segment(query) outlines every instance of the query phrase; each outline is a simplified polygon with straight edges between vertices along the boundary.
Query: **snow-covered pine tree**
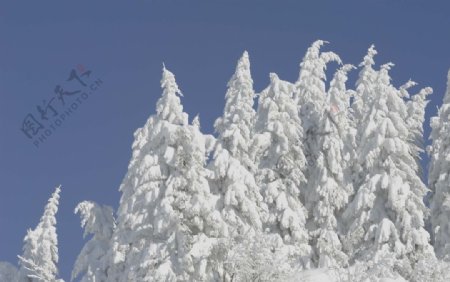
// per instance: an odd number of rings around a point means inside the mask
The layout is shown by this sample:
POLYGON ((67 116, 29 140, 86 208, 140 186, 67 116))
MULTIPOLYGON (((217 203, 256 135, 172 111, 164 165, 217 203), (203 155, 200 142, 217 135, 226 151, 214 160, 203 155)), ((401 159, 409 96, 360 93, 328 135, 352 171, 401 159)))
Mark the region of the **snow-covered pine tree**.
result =
POLYGON ((266 220, 265 225, 269 232, 279 234, 290 248, 293 256, 305 267, 310 267, 310 248, 308 244, 308 233, 306 229, 307 212, 301 201, 299 190, 306 187, 306 179, 304 175, 306 164, 302 143, 303 135, 302 127, 297 108, 292 96, 295 89, 293 84, 279 79, 276 74, 270 73, 270 85, 260 94, 255 127, 255 143, 259 149, 257 160, 258 166, 257 181, 269 210, 269 214, 266 220))
POLYGON ((231 156, 239 161, 248 171, 255 172, 255 165, 251 155, 251 149, 254 126, 255 118, 255 110, 253 109, 255 94, 253 87, 253 81, 251 76, 249 56, 246 50, 239 60, 236 67, 235 72, 227 84, 228 88, 225 97, 226 101, 223 116, 218 118, 214 125, 215 129, 219 136, 220 143, 224 149, 228 150, 231 156))
POLYGON ((306 174, 308 181, 307 189, 303 189, 306 209, 308 209, 310 221, 308 227, 312 232, 312 244, 315 250, 314 260, 317 265, 324 266, 344 265, 347 258, 340 248, 335 213, 344 206, 351 191, 351 184, 344 183, 344 166, 345 162, 344 155, 350 160, 352 146, 347 145, 344 152, 344 141, 352 141, 351 136, 348 106, 350 98, 345 89, 346 73, 351 68, 347 65, 337 73, 333 81, 333 86, 328 96, 325 85, 325 72, 327 64, 332 61, 342 64, 339 56, 332 52, 320 52, 320 47, 327 42, 318 40, 308 49, 300 66, 300 75, 296 84, 297 88, 295 95, 305 133, 304 141, 305 145, 305 155, 309 164, 306 174), (341 140, 345 136, 348 140, 341 140), (340 122, 339 126, 335 122, 340 122))
MULTIPOLYGON (((308 49, 300 65, 300 72, 298 81, 296 83, 296 90, 294 94, 294 99, 299 107, 300 118, 301 118, 304 132, 305 156, 310 167, 314 167, 317 159, 317 155, 319 151, 319 138, 324 134, 319 130, 320 121, 324 112, 326 100, 326 92, 325 81, 326 77, 325 72, 327 64, 334 61, 341 63, 339 56, 332 52, 320 52, 321 46, 328 42, 319 40, 313 43, 308 49)), ((309 180, 309 171, 306 175, 309 180)))
MULTIPOLYGON (((416 161, 415 166, 411 163, 411 167, 420 178, 423 178, 423 169, 421 163, 421 154, 424 153, 425 149, 423 125, 425 118, 425 110, 428 103, 427 96, 433 92, 432 88, 428 87, 423 88, 417 93, 411 96, 408 92, 408 89, 418 84, 410 80, 399 88, 402 97, 411 99, 407 101, 407 106, 408 114, 406 123, 409 130, 409 139, 411 153, 416 161)), ((414 281, 424 281, 428 280, 437 281, 446 281, 449 273, 445 269, 444 262, 440 263, 435 255, 431 253, 421 254, 417 257, 417 261, 414 265, 412 276, 414 281)), ((425 228, 429 233, 432 229, 429 209, 427 208, 424 217, 425 228)), ((429 207, 429 197, 432 193, 428 191, 424 198, 424 202, 427 207, 429 207)), ((430 239, 432 245, 433 243, 433 234, 430 239)))
POLYGON ((81 225, 84 229, 84 236, 92 234, 93 236, 85 245, 78 256, 72 271, 72 280, 80 275, 81 277, 80 281, 84 282, 99 281, 107 281, 107 272, 110 262, 107 255, 109 250, 111 237, 115 227, 115 223, 112 208, 108 206, 101 206, 93 202, 86 201, 79 203, 75 209, 75 213, 79 213, 81 218, 81 225))
POLYGON ((120 188, 123 193, 118 211, 117 226, 112 239, 112 267, 108 274, 108 281, 165 281, 188 280, 190 275, 196 275, 202 279, 209 273, 204 258, 207 254, 208 249, 197 246, 209 243, 207 236, 220 236, 226 232, 225 225, 221 223, 220 213, 214 211, 215 200, 210 193, 204 166, 206 159, 206 138, 200 133, 197 120, 193 125, 188 125, 188 115, 184 113, 178 95, 181 95, 173 74, 164 68, 161 82, 163 93, 157 104, 157 113, 149 118, 145 126, 136 131, 132 158, 126 175, 120 188))
POLYGON ((149 281, 152 277, 161 279, 174 280, 176 276, 170 263, 171 256, 175 254, 174 250, 167 247, 165 243, 175 245, 176 238, 167 239, 168 235, 176 229, 178 221, 170 205, 165 202, 166 182, 170 174, 168 163, 173 157, 174 133, 177 128, 187 125, 188 115, 183 112, 179 97, 181 93, 175 81, 175 76, 163 67, 163 75, 161 81, 163 92, 162 97, 157 101, 156 114, 149 117, 145 125, 134 133, 135 140, 132 146, 133 153, 128 167, 128 171, 119 189, 122 193, 117 215, 117 225, 111 241, 111 252, 112 266, 108 272, 108 278, 112 281, 125 281, 130 280, 149 281), (161 273, 154 273, 162 266, 161 273))
POLYGON ((431 125, 432 129, 431 136, 432 144, 429 149, 430 159, 429 182, 429 186, 433 193, 431 203, 431 219, 434 238, 434 248, 438 257, 450 260, 450 169, 450 93, 450 69, 448 75, 447 89, 444 98, 443 103, 438 112, 438 116, 431 119, 431 125))
MULTIPOLYGON (((327 104, 329 108, 329 112, 336 122, 338 126, 339 134, 343 141, 343 159, 346 161, 343 167, 346 173, 351 173, 352 164, 356 156, 356 124, 354 112, 351 106, 351 100, 355 95, 355 91, 346 87, 347 75, 348 72, 356 68, 352 65, 346 64, 335 72, 333 79, 330 83, 330 87, 328 95, 327 104)), ((352 176, 345 175, 344 179, 352 176)), ((352 183, 347 181, 347 183, 352 183)))
POLYGON ((426 209, 422 199, 427 190, 415 168, 416 162, 411 147, 410 133, 407 123, 408 114, 406 104, 401 92, 391 85, 388 72, 392 65, 390 63, 382 66, 377 75, 374 87, 369 91, 365 91, 363 95, 371 95, 373 98, 360 97, 368 103, 369 114, 359 124, 358 130, 361 137, 358 150, 358 161, 361 165, 363 175, 361 184, 358 188, 355 196, 345 212, 345 219, 350 222, 346 245, 353 260, 377 260, 387 255, 395 258, 394 269, 407 279, 412 279, 410 275, 415 262, 424 257, 428 256, 432 257, 432 251, 429 241, 429 235, 424 228, 424 220, 426 209))
POLYGON ((429 101, 426 99, 428 95, 432 94, 433 90, 429 86, 422 89, 417 93, 411 96, 408 92, 409 88, 418 84, 410 80, 399 88, 400 91, 403 97, 411 99, 407 101, 407 108, 408 112, 407 125, 409 129, 411 143, 411 147, 412 153, 416 160, 416 165, 415 169, 420 177, 424 176, 422 166, 420 163, 421 159, 420 155, 425 151, 424 133, 423 126, 425 118, 425 110, 427 105, 429 101))
POLYGON ((228 84, 228 90, 226 94, 226 103, 223 116, 218 119, 215 124, 216 131, 219 135, 209 167, 214 173, 211 183, 213 191, 221 196, 218 207, 222 214, 223 218, 228 224, 231 237, 246 234, 250 234, 262 229, 262 223, 267 210, 254 177, 255 166, 250 151, 254 126, 255 112, 253 108, 254 98, 253 83, 250 72, 250 64, 247 52, 244 52, 237 65, 236 70, 228 84))
POLYGON ((354 95, 354 99, 351 106, 354 112, 356 122, 362 123, 365 116, 369 114, 371 101, 374 97, 373 93, 376 82, 377 76, 377 71, 372 68, 375 63, 374 58, 377 53, 374 45, 371 45, 359 66, 361 68, 358 79, 356 82, 356 91, 354 95))
MULTIPOLYGON (((351 105, 354 127, 357 129, 363 127, 364 118, 369 115, 370 110, 371 100, 375 97, 374 92, 374 88, 376 84, 377 75, 377 71, 372 68, 375 63, 374 58, 377 53, 374 45, 371 45, 359 66, 361 69, 359 73, 359 76, 356 82, 356 88, 353 94, 353 101, 351 105)), ((354 189, 356 189, 360 186, 364 176, 359 161, 353 161, 353 173, 352 180, 354 189)), ((356 130, 355 137, 355 148, 360 147, 362 130, 356 130)), ((355 160, 359 156, 355 155, 353 159, 355 160)))
MULTIPOLYGON (((375 63, 374 58, 377 53, 374 45, 371 45, 359 66, 360 67, 359 76, 356 82, 355 89, 353 92, 353 100, 350 106, 351 108, 353 119, 353 125, 355 129, 355 134, 354 155, 352 159, 352 176, 351 176, 354 192, 350 202, 352 202, 354 194, 358 191, 364 180, 366 175, 363 172, 362 163, 360 162, 359 151, 360 147, 364 145, 360 143, 364 132, 364 122, 366 122, 365 117, 369 115, 373 101, 372 101, 376 96, 376 89, 375 89, 378 73, 373 67, 375 63)), ((344 212, 344 213, 344 215, 341 224, 345 229, 347 234, 342 243, 346 254, 353 260, 354 253, 362 239, 362 227, 358 229, 358 231, 347 232, 352 222, 351 217, 353 216, 350 211, 344 212)))
POLYGON ((211 136, 205 136, 200 130, 200 122, 198 116, 193 119, 192 124, 179 131, 179 137, 180 145, 176 153, 176 162, 173 168, 175 171, 171 176, 167 182, 168 189, 173 189, 174 200, 172 205, 174 209, 178 214, 182 225, 182 229, 186 229, 186 233, 183 238, 185 246, 184 251, 184 256, 179 255, 182 262, 182 272, 178 276, 178 280, 189 281, 213 281, 217 275, 214 260, 215 259, 211 253, 212 249, 219 239, 228 236, 227 227, 221 217, 220 212, 215 209, 219 196, 210 193, 209 184, 208 180, 211 176, 212 172, 205 169, 205 167, 211 140, 211 136))
POLYGON ((24 239, 23 255, 19 257, 19 267, 18 278, 20 282, 38 282, 57 281, 58 269, 57 270, 58 254, 58 246, 56 228, 56 214, 58 209, 61 186, 58 186, 45 207, 44 212, 37 227, 32 230, 28 230, 27 234, 24 239))
POLYGON ((320 118, 319 131, 323 134, 317 139, 318 145, 317 159, 314 166, 310 168, 307 192, 307 205, 312 212, 310 220, 310 226, 313 246, 315 255, 314 260, 318 267, 341 267, 347 264, 348 257, 342 250, 342 246, 339 237, 343 231, 338 221, 340 214, 347 203, 352 191, 351 174, 350 166, 352 161, 350 157, 354 155, 352 144, 354 137, 354 132, 349 119, 349 112, 350 96, 346 89, 347 72, 354 67, 350 65, 345 65, 337 70, 331 83, 328 95, 324 104, 324 113, 320 118))

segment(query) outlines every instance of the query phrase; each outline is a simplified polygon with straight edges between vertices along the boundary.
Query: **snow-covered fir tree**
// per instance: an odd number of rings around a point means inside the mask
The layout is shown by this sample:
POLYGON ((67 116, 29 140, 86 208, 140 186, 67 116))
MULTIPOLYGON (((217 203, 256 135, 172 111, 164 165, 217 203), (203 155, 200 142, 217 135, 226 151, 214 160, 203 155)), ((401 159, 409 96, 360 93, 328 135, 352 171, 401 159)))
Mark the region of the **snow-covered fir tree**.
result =
POLYGON ((164 68, 161 82, 163 93, 157 104, 156 115, 152 115, 144 126, 136 131, 133 146, 133 154, 127 173, 120 188, 123 193, 118 211, 117 226, 112 238, 112 257, 113 265, 108 274, 108 281, 163 281, 189 280, 190 274, 202 278, 209 274, 205 259, 207 250, 197 247, 198 244, 206 244, 207 236, 221 236, 226 233, 226 227, 221 220, 220 213, 214 210, 216 199, 210 194, 205 167, 207 140, 199 131, 199 121, 188 126, 188 115, 184 113, 178 95, 181 95, 173 74, 164 68))
POLYGON ((218 118, 214 125, 220 141, 222 147, 229 151, 231 156, 237 159, 248 171, 254 172, 255 166, 250 153, 251 149, 255 118, 255 110, 253 109, 255 94, 253 87, 253 81, 251 76, 249 56, 247 51, 245 51, 237 64, 235 72, 227 84, 228 88, 225 97, 226 101, 223 116, 218 118))
POLYGON ((356 82, 356 87, 355 91, 354 100, 351 106, 354 112, 355 118, 359 123, 362 123, 365 116, 369 114, 371 101, 375 97, 372 95, 376 83, 377 75, 377 71, 372 68, 375 63, 374 58, 377 53, 374 45, 371 45, 359 66, 361 68, 358 79, 356 82))
POLYGON ((18 274, 18 278, 19 282, 34 282, 57 281, 58 270, 57 266, 58 260, 58 243, 56 229, 56 214, 58 210, 60 189, 62 187, 58 186, 45 207, 44 212, 37 227, 32 230, 28 230, 27 234, 24 239, 23 254, 19 258, 19 262, 20 266, 18 274))
POLYGON ((245 51, 237 65, 236 70, 228 84, 225 108, 222 116, 215 123, 215 129, 218 134, 218 138, 209 167, 214 173, 211 183, 213 191, 221 196, 218 206, 223 218, 227 223, 231 237, 245 234, 251 235, 256 230, 261 230, 267 210, 254 177, 255 166, 250 152, 250 148, 253 142, 253 136, 255 113, 253 108, 254 96, 253 83, 250 72, 250 64, 248 55, 245 51))
POLYGON ((412 268, 418 260, 427 257, 432 257, 431 247, 429 243, 429 235, 424 228, 424 219, 427 211, 422 199, 426 193, 427 189, 418 175, 414 153, 411 149, 411 141, 407 120, 408 116, 407 107, 402 93, 391 84, 388 72, 392 65, 390 63, 382 66, 377 75, 374 87, 369 91, 365 91, 363 95, 372 95, 371 99, 362 97, 368 104, 369 113, 359 125, 358 130, 361 137, 358 150, 358 161, 361 165, 363 177, 355 196, 345 212, 345 218, 350 222, 347 239, 348 251, 353 260, 377 260, 387 255, 395 258, 393 265, 394 269, 407 279, 411 279, 412 268))
POLYGON ((215 269, 214 258, 212 253, 212 249, 219 239, 228 236, 227 227, 220 214, 220 212, 215 209, 219 196, 214 195, 210 192, 208 179, 211 177, 211 172, 205 169, 205 166, 212 140, 211 136, 206 136, 200 132, 200 122, 198 116, 194 118, 192 125, 183 129, 180 133, 179 139, 181 143, 176 155, 177 159, 174 166, 178 171, 172 175, 167 187, 179 192, 173 196, 175 197, 173 205, 174 209, 178 211, 181 223, 186 233, 183 238, 185 246, 185 252, 182 258, 182 272, 176 279, 186 281, 211 281, 217 277, 219 270, 215 269))
POLYGON ((308 181, 306 189, 303 189, 305 204, 309 213, 309 228, 312 236, 311 241, 315 252, 314 261, 317 265, 324 267, 338 265, 346 265, 346 256, 341 250, 336 214, 344 207, 351 192, 352 185, 347 181, 347 171, 346 164, 350 163, 350 157, 352 156, 354 133, 351 129, 348 112, 350 97, 346 90, 345 83, 347 79, 346 74, 351 67, 345 66, 337 72, 333 80, 328 95, 325 84, 325 71, 328 63, 334 61, 341 64, 340 58, 333 52, 320 52, 320 48, 325 42, 320 40, 315 42, 308 50, 300 66, 300 75, 296 84, 297 88, 295 98, 299 106, 300 115, 305 133, 304 141, 305 145, 305 154, 309 164, 306 173, 308 181))
MULTIPOLYGON (((362 129, 363 127, 364 118, 369 115, 370 110, 370 106, 374 97, 376 80, 377 78, 377 71, 373 69, 375 63, 374 58, 377 53, 374 45, 371 45, 359 66, 361 68, 358 76, 351 106, 353 117, 353 121, 355 129, 362 129)), ((356 150, 355 153, 354 160, 352 164, 353 175, 352 176, 353 187, 356 188, 360 186, 364 176, 362 170, 361 163, 355 160, 358 158, 356 150)), ((355 135, 355 148, 360 147, 363 130, 356 130, 355 135)))
MULTIPOLYGON (((323 134, 319 128, 326 102, 325 72, 327 64, 334 61, 341 63, 339 56, 332 52, 320 52, 320 47, 328 42, 318 40, 309 47, 300 65, 300 72, 298 81, 296 83, 296 90, 294 94, 294 99, 298 105, 304 132, 304 137, 305 155, 310 167, 314 167, 319 149, 318 140, 323 134)), ((305 176, 309 177, 308 171, 305 176)))
POLYGON ((78 256, 72 272, 72 280, 78 276, 82 276, 80 280, 84 282, 95 281, 107 281, 107 272, 110 262, 107 255, 109 250, 111 237, 115 227, 115 223, 112 208, 108 206, 101 206, 94 202, 84 201, 77 205, 74 212, 80 214, 81 220, 81 226, 84 227, 84 236, 92 235, 92 237, 85 245, 78 256))
POLYGON ((426 99, 428 95, 432 94, 433 90, 429 86, 422 89, 416 94, 412 96, 408 93, 408 89, 418 84, 410 80, 399 88, 400 91, 403 97, 411 98, 407 103, 408 114, 407 121, 407 125, 409 130, 411 142, 411 147, 412 153, 416 160, 416 168, 420 177, 424 176, 422 167, 420 163, 421 159, 420 154, 424 152, 425 145, 424 136, 423 138, 424 132, 423 126, 425 119, 425 110, 427 105, 429 101, 426 99))
POLYGON ((432 144, 429 149, 430 157, 429 186, 432 191, 431 212, 432 231, 434 236, 434 247, 438 257, 450 260, 450 169, 450 80, 450 69, 448 75, 447 89, 444 98, 443 103, 438 112, 438 116, 431 119, 431 124, 432 130, 431 134, 432 144))
POLYGON ((352 146, 354 131, 349 120, 350 115, 348 113, 350 102, 350 96, 346 89, 345 83, 347 79, 347 73, 353 66, 345 65, 335 73, 323 107, 324 112, 321 116, 318 128, 321 134, 317 140, 318 152, 315 154, 317 158, 314 165, 310 170, 308 182, 306 202, 312 213, 310 223, 313 246, 315 253, 314 259, 318 267, 326 267, 345 266, 348 259, 347 255, 343 252, 339 236, 344 230, 338 223, 340 213, 346 205, 352 192, 351 172, 349 168, 352 162, 353 150, 352 146))
POLYGON ((270 210, 264 226, 272 233, 279 234, 290 247, 293 255, 299 260, 304 267, 310 267, 310 248, 308 244, 309 237, 306 228, 307 211, 304 207, 300 197, 300 190, 306 188, 306 179, 304 175, 306 168, 306 162, 301 141, 303 137, 302 127, 297 108, 292 96, 295 89, 294 84, 279 79, 276 74, 270 73, 270 85, 260 94, 257 114, 255 144, 258 149, 257 160, 258 166, 257 179, 265 202, 270 210))

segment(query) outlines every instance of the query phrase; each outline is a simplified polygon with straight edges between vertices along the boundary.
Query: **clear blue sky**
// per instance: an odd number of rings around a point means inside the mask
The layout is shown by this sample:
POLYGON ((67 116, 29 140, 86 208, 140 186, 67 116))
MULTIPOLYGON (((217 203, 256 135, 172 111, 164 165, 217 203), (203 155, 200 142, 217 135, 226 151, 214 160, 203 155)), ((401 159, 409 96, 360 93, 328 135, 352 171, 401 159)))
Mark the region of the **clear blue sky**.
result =
MULTIPOLYGON (((143 125, 149 115, 154 113, 155 103, 161 92, 159 84, 162 62, 175 74, 180 87, 185 95, 182 101, 191 118, 199 112, 203 130, 211 133, 214 120, 222 113, 227 81, 233 72, 236 61, 245 49, 249 51, 256 91, 262 90, 269 83, 268 72, 277 72, 282 79, 293 81, 298 78, 298 65, 308 46, 318 38, 332 42, 324 49, 336 51, 346 63, 359 64, 371 43, 375 44, 379 54, 376 58, 377 63, 395 62, 396 66, 391 72, 396 86, 411 78, 423 86, 431 86, 435 90, 427 110, 426 135, 429 135, 429 117, 435 114, 444 92, 447 71, 450 66, 450 1, 417 1, 395 0, 349 1, 139 1, 120 5, 109 1, 76 1, 69 4, 54 0, 21 2, 17 1, 0 1, 0 255, 0 259, 16 263, 27 228, 35 228, 47 200, 56 185, 63 184, 58 221, 60 271, 62 278, 69 279, 71 268, 83 242, 79 219, 72 211, 81 200, 92 200, 117 207, 120 195, 118 188, 127 170, 134 130, 143 125), (67 90, 81 89, 76 81, 67 81, 70 71, 79 65, 91 71, 91 79, 100 78, 104 83, 68 117, 47 140, 36 148, 20 129, 28 112, 38 116, 36 106, 54 96, 55 85, 66 85, 67 90)), ((70 105, 76 96, 64 96, 70 105)), ((357 77, 355 71, 351 76, 351 82, 357 77)), ((55 107, 60 107, 60 100, 55 100, 55 107)))

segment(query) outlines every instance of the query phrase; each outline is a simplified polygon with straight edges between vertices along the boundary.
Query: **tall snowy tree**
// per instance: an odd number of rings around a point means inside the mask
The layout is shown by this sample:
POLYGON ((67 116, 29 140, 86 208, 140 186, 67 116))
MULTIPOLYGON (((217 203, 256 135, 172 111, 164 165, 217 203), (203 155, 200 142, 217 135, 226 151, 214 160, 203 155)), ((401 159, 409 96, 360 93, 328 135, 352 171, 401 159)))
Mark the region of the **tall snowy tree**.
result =
POLYGON ((123 193, 118 212, 117 227, 112 239, 112 253, 113 267, 108 274, 108 281, 163 281, 187 280, 189 275, 207 275, 196 271, 207 271, 204 266, 206 261, 190 253, 197 244, 203 244, 206 236, 219 236, 226 231, 225 225, 221 223, 221 215, 213 210, 216 201, 210 193, 204 166, 206 159, 206 139, 199 131, 197 120, 192 126, 187 123, 188 115, 184 113, 178 95, 181 95, 173 74, 164 68, 161 82, 163 93, 157 104, 156 114, 150 117, 144 127, 136 130, 132 157, 127 174, 120 188, 123 193))
POLYGON ((310 248, 308 244, 308 233, 306 229, 306 222, 307 212, 300 199, 300 189, 306 187, 306 180, 304 173, 306 166, 306 162, 301 141, 303 137, 302 127, 297 108, 292 96, 295 89, 294 85, 286 81, 280 80, 276 74, 270 73, 271 84, 260 95, 257 113, 255 143, 258 148, 257 161, 259 165, 257 181, 261 188, 264 200, 269 209, 269 214, 266 220, 265 225, 271 233, 279 234, 287 244, 291 245, 291 249, 304 266, 309 266, 310 248))
POLYGON ((342 232, 342 228, 338 222, 342 210, 347 203, 352 191, 351 172, 349 168, 353 160, 349 157, 354 156, 352 144, 354 134, 348 114, 350 97, 345 85, 347 78, 347 72, 352 69, 352 65, 345 65, 336 72, 332 81, 324 105, 324 113, 320 118, 319 130, 323 134, 317 139, 318 145, 317 159, 314 166, 310 170, 307 191, 307 206, 312 212, 310 226, 315 254, 314 260, 319 267, 326 267, 343 266, 347 264, 347 255, 343 252, 339 236, 342 232))
MULTIPOLYGON (((361 69, 359 73, 359 76, 356 82, 356 88, 353 95, 354 99, 351 105, 353 116, 354 127, 358 129, 362 129, 364 125, 365 117, 368 116, 371 109, 372 99, 375 98, 375 88, 377 76, 377 71, 373 69, 375 63, 374 58, 377 53, 374 45, 371 45, 359 66, 361 69)), ((355 160, 352 167, 353 173, 352 179, 354 188, 356 188, 360 186, 364 176, 360 162, 355 160)), ((363 130, 357 130, 355 134, 355 148, 360 147, 363 130)), ((359 158, 356 155, 353 159, 359 158)))
POLYGON ((115 227, 115 223, 112 208, 108 206, 101 206, 93 202, 84 201, 77 205, 75 209, 75 213, 79 213, 81 217, 81 226, 85 228, 84 235, 85 236, 92 234, 93 236, 85 245, 78 256, 72 272, 72 280, 83 273, 80 281, 86 282, 93 281, 107 281, 107 272, 110 262, 107 255, 110 245, 110 241, 115 227))
MULTIPOLYGON (((325 111, 326 95, 326 91, 325 82, 326 76, 325 72, 327 64, 334 61, 341 63, 339 56, 332 52, 320 52, 320 47, 328 42, 317 40, 308 49, 300 65, 300 72, 298 81, 296 83, 296 90, 294 94, 294 99, 299 107, 299 111, 303 126, 304 131, 305 155, 310 167, 314 167, 319 149, 318 141, 323 132, 320 132, 320 122, 325 111)), ((306 175, 309 178, 308 172, 306 175)))
POLYGON ((251 172, 256 168, 251 156, 251 149, 255 117, 255 110, 253 109, 255 94, 253 87, 253 82, 250 71, 250 63, 247 51, 245 51, 237 64, 235 72, 227 84, 228 88, 225 96, 226 102, 222 117, 218 118, 215 123, 215 129, 219 136, 219 139, 224 149, 228 150, 231 156, 239 161, 245 168, 251 172))
POLYGON ((250 149, 254 127, 255 112, 253 108, 254 98, 253 83, 250 72, 250 64, 247 52, 244 52, 237 65, 236 70, 228 84, 228 90, 226 94, 226 103, 223 115, 215 122, 215 127, 218 134, 218 138, 210 167, 214 174, 212 182, 213 190, 221 196, 218 209, 222 212, 223 218, 228 224, 232 236, 246 234, 255 230, 261 230, 263 219, 266 213, 266 208, 253 174, 255 166, 250 153, 250 149))
POLYGON ((433 256, 429 242, 429 235, 424 228, 424 218, 427 211, 422 199, 427 190, 417 173, 415 157, 411 149, 411 142, 409 129, 407 123, 408 114, 406 104, 402 93, 391 84, 388 72, 392 64, 382 65, 371 91, 365 91, 363 95, 373 95, 370 99, 366 97, 361 98, 371 104, 365 106, 370 109, 358 128, 361 138, 358 150, 358 161, 361 165, 363 180, 357 190, 355 197, 348 207, 344 215, 349 225, 347 240, 348 251, 354 260, 377 260, 387 255, 395 258, 394 268, 404 277, 409 279, 415 262, 424 257, 433 256))
POLYGON ((356 87, 355 91, 354 100, 351 106, 354 112, 355 117, 356 121, 362 123, 365 116, 369 113, 370 109, 371 101, 374 97, 373 93, 376 82, 377 76, 377 71, 372 68, 375 63, 374 58, 377 53, 374 45, 371 45, 359 66, 361 68, 358 79, 356 82, 356 87))
POLYGON ((420 163, 421 159, 420 154, 425 151, 424 133, 423 126, 425 118, 425 110, 428 103, 427 96, 433 93, 432 88, 428 87, 423 88, 417 93, 411 96, 408 92, 409 88, 418 84, 410 80, 406 83, 400 87, 400 91, 403 97, 410 98, 407 103, 408 116, 407 121, 407 125, 409 129, 410 135, 409 139, 411 140, 411 149, 412 153, 416 160, 416 169, 418 172, 418 174, 421 178, 423 175, 423 171, 422 167, 420 163))
POLYGON ((217 238, 222 238, 228 235, 227 227, 215 207, 219 197, 210 193, 208 178, 210 178, 212 172, 205 169, 206 161, 211 140, 200 131, 200 124, 198 116, 193 121, 192 125, 184 128, 179 137, 181 143, 177 153, 177 161, 175 167, 178 173, 173 173, 170 180, 167 185, 170 190, 179 191, 173 203, 173 207, 178 212, 182 226, 187 229, 187 233, 184 238, 185 244, 185 254, 182 258, 183 272, 177 279, 186 281, 212 281, 217 274, 215 269, 213 269, 214 262, 211 253, 211 249, 217 242, 217 238))
POLYGON ((56 228, 56 214, 58 210, 59 196, 61 190, 59 185, 52 195, 44 209, 44 213, 41 218, 39 223, 36 228, 32 230, 28 230, 27 234, 24 239, 23 255, 18 257, 20 266, 18 276, 19 281, 36 282, 57 281, 58 269, 57 270, 58 254, 58 246, 56 228))
POLYGON ((321 267, 340 265, 346 265, 346 255, 342 252, 336 216, 346 203, 353 186, 347 181, 348 177, 347 165, 353 155, 354 133, 351 129, 348 110, 350 101, 350 96, 346 89, 345 84, 347 78, 346 74, 352 67, 347 65, 337 71, 327 93, 325 82, 325 72, 327 64, 334 61, 341 64, 340 58, 333 52, 320 52, 320 48, 325 42, 320 40, 313 43, 306 53, 300 67, 300 75, 296 84, 297 88, 295 98, 299 106, 301 118, 305 132, 304 142, 305 146, 305 154, 309 165, 306 173, 308 181, 307 187, 304 191, 305 205, 308 210, 310 220, 308 226, 312 236, 312 245, 315 251, 314 262, 321 267))
POLYGON ((429 186, 433 193, 431 203, 431 215, 432 227, 434 238, 434 247, 438 257, 450 260, 450 169, 450 91, 450 69, 448 75, 447 89, 444 98, 443 103, 438 112, 438 116, 431 119, 431 124, 432 130, 431 134, 432 144, 429 149, 430 159, 429 182, 429 186))

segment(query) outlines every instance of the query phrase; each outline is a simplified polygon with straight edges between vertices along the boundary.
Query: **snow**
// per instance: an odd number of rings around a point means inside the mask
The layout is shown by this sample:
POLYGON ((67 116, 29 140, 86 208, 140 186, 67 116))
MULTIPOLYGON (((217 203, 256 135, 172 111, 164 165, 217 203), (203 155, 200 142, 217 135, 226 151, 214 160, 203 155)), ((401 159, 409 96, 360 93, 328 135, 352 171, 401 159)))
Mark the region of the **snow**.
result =
POLYGON ((333 278, 331 277, 333 277, 327 269, 313 269, 315 270, 310 270, 301 272, 295 275, 295 278, 291 278, 290 281, 315 282, 337 282, 337 280, 333 278))
MULTIPOLYGON (((389 72, 394 65, 389 63, 376 67, 374 58, 377 52, 372 44, 359 67, 359 77, 354 88, 348 85, 346 75, 356 67, 342 62, 336 53, 321 50, 327 42, 319 40, 311 44, 301 62, 298 81, 284 81, 274 73, 269 73, 270 83, 261 93, 255 93, 248 52, 242 54, 228 83, 223 113, 215 122, 216 135, 202 133, 199 114, 190 122, 181 102, 182 93, 172 72, 163 66, 161 84, 162 92, 154 111, 143 126, 135 131, 128 171, 120 184, 121 199, 117 210, 89 201, 82 201, 75 209, 87 240, 73 267, 72 278, 87 281, 363 281, 450 281, 450 71, 448 75, 448 88, 437 117, 431 118, 432 144, 427 148, 431 158, 428 188, 423 182, 420 155, 424 150, 423 126, 428 97, 433 92, 429 86, 413 92, 416 83, 410 80, 398 88, 393 84, 389 72), (328 67, 336 67, 330 82, 325 75, 328 67), (430 208, 422 200, 431 191, 430 208)), ((56 222, 60 190, 59 186, 50 198, 38 225, 27 232, 18 268, 8 263, 0 263, 0 281, 58 281, 58 248, 56 222)))

